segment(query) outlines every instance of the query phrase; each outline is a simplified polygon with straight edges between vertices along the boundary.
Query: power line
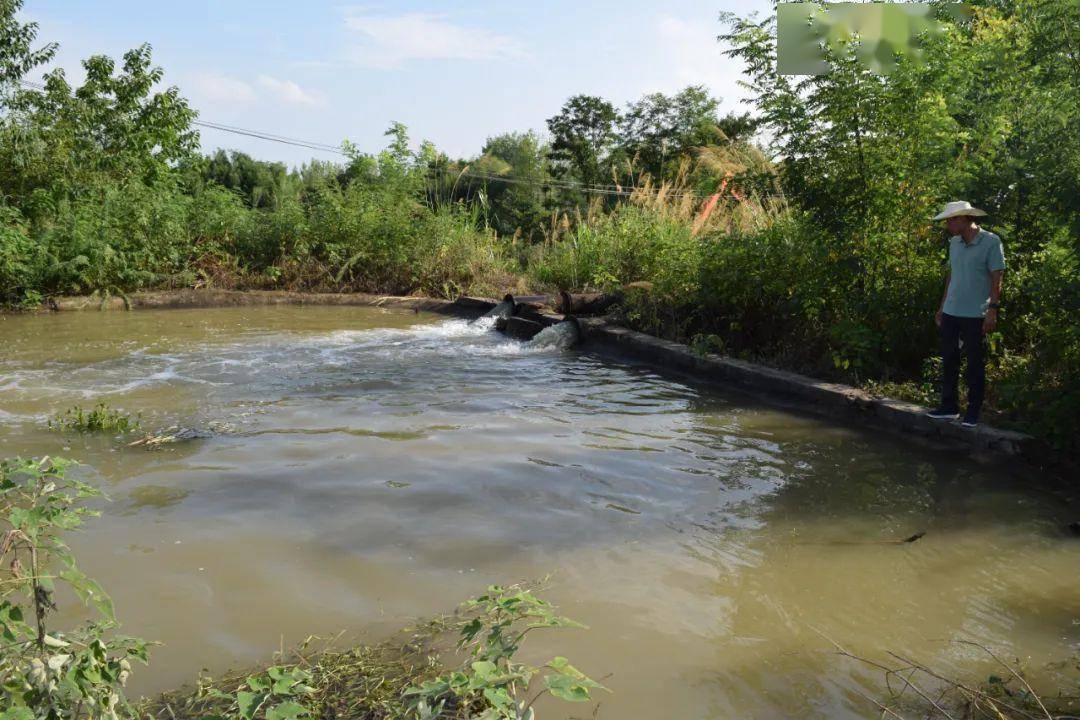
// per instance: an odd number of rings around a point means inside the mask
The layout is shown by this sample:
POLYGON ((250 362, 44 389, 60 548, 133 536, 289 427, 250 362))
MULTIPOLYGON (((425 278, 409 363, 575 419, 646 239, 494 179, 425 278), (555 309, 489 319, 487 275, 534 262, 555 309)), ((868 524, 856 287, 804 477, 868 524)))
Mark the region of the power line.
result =
POLYGON ((238 127, 210 121, 195 121, 197 123, 227 132, 243 132, 254 133, 264 139, 275 141, 286 141, 300 143, 313 146, 321 147, 329 151, 338 152, 342 152, 340 145, 335 145, 313 141, 302 140, 260 131, 253 131, 238 127))
POLYGON ((191 123, 197 126, 258 139, 325 152, 331 152, 347 157, 346 153, 338 147, 326 144, 292 139, 251 130, 230 127, 207 121, 195 120, 191 123))
MULTIPOLYGON (((664 190, 632 186, 625 187, 616 185, 594 185, 554 179, 538 181, 507 177, 465 170, 457 174, 460 176, 503 183, 547 187, 555 187, 595 194, 624 197, 629 197, 641 192, 658 196, 664 190)), ((320 142, 297 139, 265 132, 203 120, 193 120, 192 125, 251 138, 319 151, 335 153, 344 157, 350 157, 341 147, 320 142)), ((681 197, 690 196, 702 199, 708 198, 712 194, 701 194, 690 191, 671 191, 663 194, 672 197, 681 197)), ((47 88, 44 84, 26 80, 19 80, 22 85, 38 91, 43 91, 47 88)))
MULTIPOLYGON (((346 156, 340 147, 324 143, 304 140, 277 135, 260 131, 252 130, 210 121, 198 120, 193 120, 192 124, 197 126, 269 141, 317 150, 336 153, 340 155, 346 156)), ((38 91, 43 91, 47 88, 43 84, 25 80, 20 80, 21 84, 38 91)))

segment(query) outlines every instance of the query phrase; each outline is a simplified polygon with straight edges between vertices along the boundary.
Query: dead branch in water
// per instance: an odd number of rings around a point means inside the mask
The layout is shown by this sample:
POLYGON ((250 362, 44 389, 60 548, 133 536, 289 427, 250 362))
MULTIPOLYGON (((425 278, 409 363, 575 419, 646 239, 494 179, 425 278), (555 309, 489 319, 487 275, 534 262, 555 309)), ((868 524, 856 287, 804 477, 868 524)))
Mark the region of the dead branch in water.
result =
POLYGON ((985 718, 996 720, 1073 720, 1077 716, 1069 712, 1052 712, 1023 675, 987 646, 968 640, 952 640, 956 644, 978 648, 998 664, 1006 669, 1022 688, 1018 690, 1009 689, 1007 682, 992 676, 984 687, 976 687, 949 677, 918 661, 894 652, 887 654, 901 664, 895 667, 854 654, 819 630, 811 628, 836 648, 837 654, 882 671, 889 697, 882 699, 872 698, 857 690, 852 691, 881 710, 881 718, 890 717, 900 720, 909 720, 901 712, 905 709, 897 705, 909 689, 918 695, 924 705, 920 708, 907 708, 918 711, 924 719, 941 718, 948 720, 973 720, 985 718), (939 687, 933 691, 915 681, 919 674, 939 687), (898 688, 893 687, 897 678, 903 684, 898 688))

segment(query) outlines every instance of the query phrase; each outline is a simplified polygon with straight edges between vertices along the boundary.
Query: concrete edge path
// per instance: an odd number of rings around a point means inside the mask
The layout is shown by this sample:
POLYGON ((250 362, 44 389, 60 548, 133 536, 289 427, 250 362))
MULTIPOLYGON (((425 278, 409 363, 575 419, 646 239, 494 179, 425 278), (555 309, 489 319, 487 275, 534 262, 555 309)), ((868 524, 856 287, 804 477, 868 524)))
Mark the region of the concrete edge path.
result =
MULTIPOLYGON (((1030 435, 983 425, 966 429, 957 423, 930 420, 923 406, 872 394, 848 385, 817 380, 807 376, 715 354, 697 355, 687 346, 615 325, 601 318, 580 318, 587 342, 594 342, 648 363, 693 377, 795 400, 817 413, 858 419, 885 428, 1000 455, 1037 458, 1037 440, 1030 435)), ((326 305, 396 307, 472 318, 495 306, 496 301, 484 298, 462 297, 454 301, 419 297, 409 297, 356 293, 316 293, 269 291, 185 290, 134 293, 128 297, 132 309, 196 308, 271 305, 326 305)), ((104 303, 93 297, 63 297, 52 300, 51 309, 64 311, 126 308, 124 298, 110 297, 104 303)), ((547 326, 563 319, 561 315, 536 310, 527 315, 547 326)))
POLYGON ((964 428, 958 422, 936 421, 926 417, 927 408, 913 403, 875 395, 848 385, 826 382, 795 373, 715 354, 697 355, 688 346, 658 338, 598 320, 581 319, 589 339, 603 343, 633 357, 696 377, 794 399, 820 413, 847 416, 891 429, 1006 456, 1036 457, 1034 437, 1018 432, 993 428, 982 424, 974 428, 964 428))

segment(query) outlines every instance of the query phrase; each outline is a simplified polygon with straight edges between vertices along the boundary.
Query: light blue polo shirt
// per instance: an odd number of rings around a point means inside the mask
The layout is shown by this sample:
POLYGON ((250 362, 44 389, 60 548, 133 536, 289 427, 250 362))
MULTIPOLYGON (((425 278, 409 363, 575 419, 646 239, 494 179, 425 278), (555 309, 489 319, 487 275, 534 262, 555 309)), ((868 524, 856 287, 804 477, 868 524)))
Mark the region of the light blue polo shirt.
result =
POLYGON ((989 303, 991 284, 990 272, 1006 269, 1001 237, 981 229, 970 244, 966 244, 961 236, 954 236, 950 239, 949 254, 951 275, 946 298, 942 311, 947 314, 958 317, 984 317, 989 303))

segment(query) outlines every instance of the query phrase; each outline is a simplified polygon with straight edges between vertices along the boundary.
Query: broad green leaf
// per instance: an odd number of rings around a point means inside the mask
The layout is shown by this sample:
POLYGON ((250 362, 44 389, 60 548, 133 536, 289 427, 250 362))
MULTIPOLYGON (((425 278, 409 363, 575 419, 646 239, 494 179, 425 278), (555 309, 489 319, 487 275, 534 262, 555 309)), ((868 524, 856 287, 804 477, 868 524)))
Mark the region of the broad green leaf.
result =
POLYGON ((478 619, 474 619, 464 625, 461 631, 462 636, 467 640, 472 640, 477 634, 483 630, 483 623, 478 619))
POLYGON ((20 635, 27 634, 30 632, 29 626, 24 623, 22 610, 18 607, 5 600, 0 603, 0 637, 9 642, 17 642, 20 635))
POLYGON ((24 530, 28 520, 29 511, 25 508, 19 507, 14 507, 10 509, 8 516, 8 522, 16 529, 24 530))
POLYGON ((80 570, 72 566, 67 570, 61 571, 58 576, 68 583, 84 603, 91 603, 107 619, 112 622, 116 621, 115 613, 112 601, 98 582, 88 577, 80 570))
POLYGON ((600 684, 589 678, 571 665, 565 657, 556 657, 546 665, 556 672, 545 676, 545 681, 553 696, 566 700, 576 702, 590 700, 590 689, 607 689, 600 684))
POLYGON ((546 676, 545 679, 547 686, 553 696, 565 700, 573 702, 579 702, 586 701, 590 699, 589 689, 578 680, 569 676, 555 674, 546 676))
POLYGON ((73 657, 69 654, 58 654, 49 657, 47 663, 49 668, 54 671, 58 671, 73 657))
POLYGON ((470 683, 469 677, 464 673, 456 671, 449 676, 448 684, 450 689, 457 693, 462 693, 469 687, 470 683))
POLYGON ((246 720, 251 720, 267 697, 267 693, 263 692, 258 693, 254 692, 241 691, 236 694, 238 707, 241 715, 246 720))
POLYGON ((405 695, 420 695, 428 697, 437 697, 444 694, 450 690, 450 685, 448 681, 442 678, 436 678, 438 679, 425 681, 418 687, 413 686, 406 690, 405 695))
POLYGON ((513 706, 513 700, 506 689, 502 687, 490 687, 483 690, 483 695, 492 705, 501 710, 513 706))
POLYGON ((476 661, 471 664, 471 667, 475 675, 482 680, 487 680, 498 673, 498 669, 494 662, 486 661, 476 661))
POLYGON ((267 710, 265 714, 266 720, 296 720, 296 718, 307 716, 310 712, 307 708, 293 701, 289 700, 277 705, 267 710))
POLYGON ((280 680, 286 678, 291 678, 291 673, 286 668, 279 666, 273 666, 268 668, 266 672, 269 677, 274 680, 280 680))

